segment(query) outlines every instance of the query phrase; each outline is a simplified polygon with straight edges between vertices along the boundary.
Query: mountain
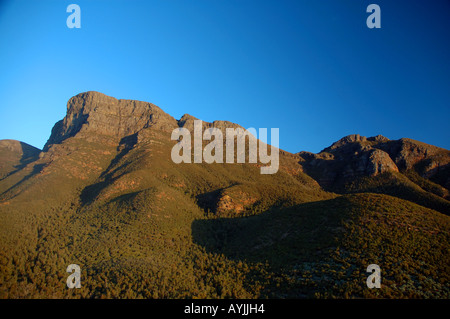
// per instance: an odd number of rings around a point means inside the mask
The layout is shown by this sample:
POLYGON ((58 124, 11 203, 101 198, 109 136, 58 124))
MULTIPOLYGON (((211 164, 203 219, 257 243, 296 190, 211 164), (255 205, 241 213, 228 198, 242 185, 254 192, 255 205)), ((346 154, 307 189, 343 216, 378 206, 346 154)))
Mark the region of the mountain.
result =
POLYGON ((334 143, 317 154, 302 152, 298 153, 303 170, 314 178, 325 190, 341 193, 367 192, 382 193, 405 199, 450 215, 449 191, 450 185, 450 151, 410 139, 390 140, 382 135, 367 138, 356 134, 347 136, 334 143))
MULTIPOLYGON (((409 139, 392 141, 384 137, 347 136, 317 154, 302 152, 295 154, 280 150, 277 174, 261 174, 259 163, 173 163, 170 150, 178 142, 171 139, 172 130, 179 128, 193 129, 196 118, 186 113, 178 121, 153 103, 116 99, 97 92, 84 92, 68 100, 66 116, 53 127, 51 135, 42 151, 21 142, 8 140, 0 141, 0 298, 330 298, 448 298, 450 294, 448 267, 450 151, 409 139), (376 263, 382 270, 382 289, 368 289, 366 285, 366 266, 376 263), (80 264, 82 285, 81 289, 67 289, 68 264, 80 264)), ((241 128, 238 124, 226 121, 202 122, 202 128, 241 128)))
POLYGON ((13 140, 0 140, 0 179, 3 179, 9 175, 14 173, 19 170, 25 166, 29 163, 34 161, 39 156, 40 150, 32 146, 25 143, 13 140))

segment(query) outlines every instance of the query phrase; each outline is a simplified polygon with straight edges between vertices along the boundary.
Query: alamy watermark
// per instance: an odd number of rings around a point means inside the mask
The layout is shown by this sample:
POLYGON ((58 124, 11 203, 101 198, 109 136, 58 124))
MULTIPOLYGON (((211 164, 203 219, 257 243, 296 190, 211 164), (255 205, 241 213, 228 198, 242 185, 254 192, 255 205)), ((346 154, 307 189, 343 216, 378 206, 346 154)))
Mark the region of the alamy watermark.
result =
MULTIPOLYGON (((225 163, 235 163, 235 154, 237 163, 246 163, 246 147, 248 139, 248 163, 261 164, 270 164, 260 168, 261 174, 273 174, 277 172, 279 167, 279 128, 271 128, 270 155, 268 151, 269 145, 261 140, 267 140, 267 128, 259 128, 259 141, 256 129, 252 128, 245 130, 242 128, 226 128, 225 133, 225 144, 226 148, 225 159, 225 163), (237 152, 235 153, 235 141, 236 139, 237 152)), ((203 122, 200 120, 194 120, 193 163, 224 163, 224 133, 218 128, 208 128, 203 131, 203 122), (203 149, 203 141, 210 141, 203 149), (214 135, 214 140, 211 140, 214 135)), ((192 163, 192 149, 191 132, 186 128, 177 128, 172 131, 171 139, 180 141, 172 148, 171 155, 173 163, 192 163)))
POLYGON ((66 272, 71 273, 68 277, 66 281, 67 287, 70 289, 77 288, 81 288, 81 269, 79 265, 75 264, 71 264, 67 267, 66 272))
POLYGON ((75 4, 71 4, 67 6, 66 11, 68 13, 72 13, 67 17, 66 22, 67 27, 71 29, 74 28, 81 28, 81 10, 79 5, 75 4))
POLYGON ((366 271, 372 274, 368 276, 368 277, 366 281, 367 287, 371 289, 374 288, 381 288, 381 271, 380 267, 376 264, 371 264, 367 267, 366 271))
POLYGON ((372 13, 367 17, 366 22, 367 27, 371 29, 376 28, 381 28, 381 10, 379 5, 375 4, 369 4, 366 10, 367 13, 372 13))
MULTIPOLYGON (((371 29, 376 28, 381 28, 381 10, 379 5, 375 4, 371 4, 366 7, 366 12, 371 14, 367 17, 366 22, 367 27, 371 29)), ((81 10, 79 5, 75 4, 71 4, 67 6, 66 11, 67 13, 71 13, 67 18, 66 23, 67 27, 71 29, 76 28, 81 28, 81 10)))

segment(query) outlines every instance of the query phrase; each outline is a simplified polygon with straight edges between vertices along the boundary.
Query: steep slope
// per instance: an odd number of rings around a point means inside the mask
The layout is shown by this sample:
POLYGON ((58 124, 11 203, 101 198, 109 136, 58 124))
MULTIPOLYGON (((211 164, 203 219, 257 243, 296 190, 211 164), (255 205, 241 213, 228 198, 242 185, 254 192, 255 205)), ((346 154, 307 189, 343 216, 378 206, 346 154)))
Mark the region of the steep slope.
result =
POLYGON ((279 210, 272 210, 256 216, 238 219, 221 218, 212 220, 197 220, 193 225, 195 240, 203 245, 210 251, 223 254, 233 260, 250 261, 257 263, 266 262, 271 266, 266 269, 270 274, 265 276, 266 284, 262 293, 270 297, 311 297, 402 298, 447 298, 450 292, 448 268, 450 257, 448 244, 450 220, 447 216, 403 200, 381 194, 356 194, 342 196, 335 199, 298 205, 279 210), (383 289, 367 289, 365 282, 367 277, 366 268, 373 262, 381 267, 383 289))
MULTIPOLYGON (((174 164, 170 157, 171 149, 176 142, 170 139, 172 129, 191 125, 185 116, 182 121, 177 121, 152 104, 143 102, 116 99, 97 92, 86 92, 72 98, 68 101, 66 118, 56 124, 48 141, 38 159, 4 180, 0 185, 3 190, 0 196, 2 254, 3 296, 25 297, 38 296, 64 296, 67 292, 57 281, 64 276, 65 263, 78 263, 84 267, 85 276, 98 278, 102 272, 122 273, 131 267, 130 273, 141 277, 141 272, 150 273, 147 277, 163 276, 182 285, 190 281, 182 276, 199 279, 192 268, 192 254, 209 262, 217 257, 209 257, 191 241, 191 222, 207 215, 209 203, 200 200, 205 194, 227 189, 253 190, 256 200, 242 210, 232 206, 223 213, 230 214, 255 214, 274 205, 287 205, 334 196, 322 191, 315 181, 299 170, 288 173, 282 170, 274 176, 261 175, 257 164, 174 164), (178 276, 174 271, 179 270, 183 273, 178 276), (31 266, 26 260, 34 260, 31 266)), ((170 293, 159 291, 159 284, 147 291, 144 296, 166 297, 184 291, 192 295, 192 288, 173 287, 170 293)), ((111 291, 95 289, 88 281, 84 296, 110 295, 111 291)), ((213 123, 204 122, 204 127, 239 127, 231 122, 218 121, 213 123)), ((283 153, 281 162, 298 168, 295 157, 283 153)), ((211 282, 205 282, 201 295, 211 296, 211 282)), ((239 200, 247 198, 248 194, 240 191, 239 200)), ((229 262, 223 260, 225 269, 231 267, 229 262)))
POLYGON ((66 139, 75 136, 91 141, 105 141, 118 143, 123 138, 132 135, 145 128, 150 127, 160 130, 170 131, 177 126, 176 120, 172 117, 153 104, 145 102, 130 100, 119 100, 101 93, 92 91, 76 95, 69 100, 67 106, 67 113, 64 119, 55 124, 50 137, 44 149, 47 151, 52 144, 59 144, 66 139), (97 135, 101 135, 100 139, 97 135))
MULTIPOLYGON (((319 154, 293 154, 280 150, 280 170, 274 175, 261 175, 259 164, 202 164, 173 163, 170 152, 177 141, 171 140, 172 130, 180 127, 192 130, 195 117, 186 114, 178 121, 151 103, 116 99, 97 92, 85 92, 71 98, 67 105, 67 116, 55 125, 43 152, 33 149, 24 157, 17 148, 3 155, 5 177, 0 182, 0 298, 159 298, 358 297, 449 297, 448 275, 447 277, 449 217, 424 206, 443 211, 447 202, 436 190, 445 187, 448 151, 405 140, 398 142, 379 137, 366 139, 358 136, 344 138, 319 154), (379 263, 386 275, 384 291, 368 291, 364 285, 366 263, 379 263), (421 206, 396 198, 366 193, 373 190, 391 194, 399 185, 427 194, 421 206), (82 271, 82 289, 70 290, 65 286, 67 264, 80 264, 82 271), (322 189, 341 192, 367 192, 362 194, 340 196, 322 189), (385 173, 395 177, 391 185, 384 179, 385 173), (405 255, 417 257, 417 264, 413 264, 405 255), (410 152, 419 154, 417 160, 410 152)), ((225 121, 203 122, 203 128, 239 128, 238 124, 225 121)))
POLYGON ((41 151, 39 149, 25 143, 14 140, 0 140, 0 179, 3 179, 8 176, 19 170, 28 164, 36 159, 41 151))
POLYGON ((390 140, 382 136, 368 138, 358 135, 350 135, 338 141, 318 154, 303 152, 298 153, 301 164, 306 172, 321 184, 325 189, 339 193, 368 192, 376 192, 396 196, 439 211, 450 215, 449 186, 450 151, 410 139, 390 140))

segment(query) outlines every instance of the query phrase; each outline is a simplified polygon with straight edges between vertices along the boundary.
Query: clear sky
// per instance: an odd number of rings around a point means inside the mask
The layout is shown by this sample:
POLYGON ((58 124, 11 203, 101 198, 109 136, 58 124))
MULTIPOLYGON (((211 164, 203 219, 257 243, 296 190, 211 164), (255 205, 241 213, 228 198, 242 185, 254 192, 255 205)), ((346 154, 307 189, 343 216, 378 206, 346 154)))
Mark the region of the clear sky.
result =
POLYGON ((118 98, 142 100, 154 103, 179 120, 185 112, 206 121, 229 120, 245 127, 280 128, 280 147, 290 152, 307 151, 318 152, 343 136, 356 133, 366 136, 381 134, 391 139, 407 137, 450 149, 450 1, 376 0, 297 0, 293 1, 271 0, 154 0, 138 1, 62 0, 16 1, 0 0, 0 139, 16 139, 42 148, 49 136, 53 125, 65 115, 67 99, 81 92, 95 90, 118 98), (70 29, 66 26, 67 6, 73 2, 81 7, 81 29, 70 29), (367 7, 372 2, 381 7, 381 29, 369 29, 366 25, 367 7))

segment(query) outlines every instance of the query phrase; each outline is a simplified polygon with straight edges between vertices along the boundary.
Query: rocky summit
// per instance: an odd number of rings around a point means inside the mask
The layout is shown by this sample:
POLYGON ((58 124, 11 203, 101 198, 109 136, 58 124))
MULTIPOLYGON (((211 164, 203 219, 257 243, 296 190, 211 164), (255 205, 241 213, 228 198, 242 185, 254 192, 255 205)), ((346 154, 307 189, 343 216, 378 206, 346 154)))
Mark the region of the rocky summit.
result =
POLYGON ((347 136, 334 143, 317 154, 302 152, 298 153, 302 160, 302 164, 306 171, 310 171, 324 187, 340 186, 358 177, 365 176, 374 176, 384 173, 414 170, 423 178, 441 181, 442 187, 448 189, 450 185, 450 176, 448 172, 450 157, 450 151, 410 139, 391 140, 380 135, 368 138, 356 134, 347 136))
MULTIPOLYGON (((175 164, 171 159, 171 150, 177 141, 171 139, 172 130, 180 127, 192 129, 196 118, 188 114, 177 120, 152 103, 119 99, 92 91, 76 95, 68 101, 66 117, 55 124, 43 151, 15 140, 0 140, 0 298, 448 298, 450 294, 449 262, 450 206, 450 151, 407 138, 392 140, 384 136, 366 137, 357 134, 344 137, 318 153, 300 152, 295 154, 280 150, 280 168, 276 174, 262 175, 258 163, 175 164), (368 289, 366 268, 372 264, 380 266, 382 276, 380 289, 368 289), (66 268, 73 263, 81 268, 81 289, 68 289, 66 268)), ((203 128, 239 128, 238 124, 219 120, 210 123, 202 122, 203 128)))
POLYGON ((85 138, 90 139, 95 138, 98 134, 114 138, 118 141, 122 138, 134 134, 143 129, 149 127, 170 131, 177 126, 177 121, 154 104, 139 101, 127 100, 119 100, 101 93, 91 91, 79 94, 71 98, 67 104, 67 113, 64 119, 55 124, 50 137, 44 148, 44 150, 53 144, 57 144, 68 138, 73 137, 79 133, 85 138))

